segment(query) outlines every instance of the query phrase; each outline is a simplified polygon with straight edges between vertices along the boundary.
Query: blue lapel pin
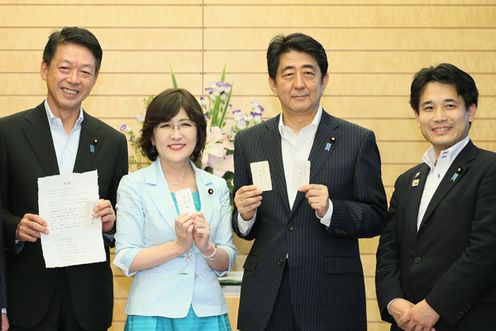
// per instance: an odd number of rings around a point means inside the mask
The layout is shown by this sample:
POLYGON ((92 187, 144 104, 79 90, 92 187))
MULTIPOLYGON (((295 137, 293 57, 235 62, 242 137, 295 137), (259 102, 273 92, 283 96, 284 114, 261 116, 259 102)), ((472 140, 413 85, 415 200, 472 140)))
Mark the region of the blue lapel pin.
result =
POLYGON ((455 182, 459 175, 463 172, 463 168, 459 167, 453 175, 450 180, 451 182, 455 182))
POLYGON ((325 146, 325 151, 330 151, 331 148, 333 143, 335 142, 336 138, 333 136, 332 135, 329 139, 329 143, 328 141, 325 146))
POLYGON ((94 138, 92 142, 89 147, 90 153, 94 154, 95 152, 96 146, 98 142, 97 138, 94 138))

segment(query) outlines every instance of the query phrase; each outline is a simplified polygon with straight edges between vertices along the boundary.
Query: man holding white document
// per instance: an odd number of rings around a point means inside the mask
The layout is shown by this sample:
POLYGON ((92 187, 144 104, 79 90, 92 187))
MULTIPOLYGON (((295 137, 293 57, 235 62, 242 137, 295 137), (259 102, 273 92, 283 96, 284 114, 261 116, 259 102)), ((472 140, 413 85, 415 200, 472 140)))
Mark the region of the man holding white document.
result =
POLYGON ((85 112, 81 104, 90 93, 97 80, 103 52, 97 39, 90 31, 76 27, 66 27, 51 34, 44 50, 40 70, 41 78, 47 83, 47 99, 37 107, 0 119, 0 175, 3 225, 5 245, 11 253, 7 256, 8 316, 11 330, 105 330, 111 325, 113 304, 112 274, 110 269, 108 245, 103 245, 103 233, 114 232, 116 218, 114 208, 118 184, 129 168, 126 139, 121 133, 85 112))
POLYGON ((386 213, 386 200, 381 178, 380 159, 373 132, 327 114, 319 104, 328 80, 326 52, 319 42, 307 35, 296 33, 286 36, 279 35, 271 41, 267 53, 269 85, 281 104, 282 114, 237 134, 235 144, 235 210, 232 222, 234 230, 241 237, 255 241, 244 265, 238 321, 240 331, 261 330, 351 330, 358 331, 366 329, 364 281, 357 238, 375 236, 381 231, 386 213))

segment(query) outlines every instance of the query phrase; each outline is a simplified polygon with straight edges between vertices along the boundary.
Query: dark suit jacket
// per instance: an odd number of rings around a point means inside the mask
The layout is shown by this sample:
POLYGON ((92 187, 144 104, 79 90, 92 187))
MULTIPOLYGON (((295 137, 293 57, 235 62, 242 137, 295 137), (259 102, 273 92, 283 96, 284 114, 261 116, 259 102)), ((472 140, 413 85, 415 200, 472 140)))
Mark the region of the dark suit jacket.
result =
MULTIPOLYGON (((381 237, 377 255, 376 290, 381 313, 384 320, 395 323, 387 311, 387 305, 393 298, 404 298, 414 303, 425 299, 442 317, 435 330, 454 330, 459 325, 464 325, 458 330, 483 330, 483 316, 479 315, 478 309, 487 310, 487 304, 494 305, 492 316, 496 316, 496 154, 479 149, 469 142, 455 159, 436 191, 427 209, 418 232, 416 226, 419 206, 426 178, 430 170, 425 163, 416 166, 404 173, 397 179, 390 205, 390 219, 381 237), (418 178, 418 185, 413 184, 418 178), (469 315, 478 316, 472 319, 469 315)), ((492 324, 491 331, 496 327, 492 324)))
POLYGON ((290 211, 284 173, 281 148, 281 138, 278 129, 279 116, 239 133, 235 142, 235 189, 252 184, 250 162, 269 160, 273 191, 263 192, 263 199, 253 227, 246 237, 239 233, 237 222, 238 212, 233 213, 233 228, 237 234, 249 240, 256 239, 245 262, 238 320, 240 330, 263 330, 268 323, 279 288, 285 260, 288 254, 288 273, 294 314, 302 330, 366 330, 365 300, 363 274, 359 253, 358 238, 375 236, 381 231, 386 213, 387 204, 381 178, 380 159, 374 136, 372 132, 323 112, 309 157, 311 164, 310 183, 327 185, 334 208, 330 228, 323 226, 306 201, 303 193, 297 193, 293 207, 290 211), (326 150, 326 143, 332 143, 330 150, 326 150))
MULTIPOLYGON (((106 262, 59 268, 46 269, 39 240, 34 243, 26 243, 24 249, 18 254, 11 254, 7 259, 8 315, 12 325, 20 327, 33 327, 43 319, 55 294, 66 287, 69 291, 75 315, 82 327, 89 329, 101 329, 109 327, 112 319, 113 299, 112 274, 110 269, 108 247, 106 262)), ((58 174, 58 165, 45 109, 42 102, 38 107, 0 119, 0 177, 5 246, 10 248, 14 246, 15 230, 24 213, 38 213, 38 195, 37 178, 58 174)), ((127 146, 125 137, 119 132, 85 112, 74 170, 78 173, 98 169, 99 198, 108 199, 115 205, 117 187, 122 176, 127 173, 127 146), (96 138, 97 142, 93 154, 89 148, 96 138)))
MULTIPOLYGON (((6 283, 5 260, 4 254, 3 233, 3 221, 1 213, 0 214, 0 308, 6 308, 7 300, 6 283)), ((1 200, 0 198, 0 200, 0 211, 2 207, 1 200)))

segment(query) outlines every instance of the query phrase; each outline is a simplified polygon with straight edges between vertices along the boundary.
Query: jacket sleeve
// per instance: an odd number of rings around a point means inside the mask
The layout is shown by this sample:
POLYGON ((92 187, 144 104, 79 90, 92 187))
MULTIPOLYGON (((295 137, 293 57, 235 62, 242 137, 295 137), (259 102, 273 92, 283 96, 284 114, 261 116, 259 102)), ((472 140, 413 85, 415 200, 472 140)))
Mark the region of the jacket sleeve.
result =
POLYGON ((400 254, 400 250, 397 233, 397 213, 396 215, 397 205, 398 179, 395 185, 395 189, 391 199, 388 217, 388 221, 381 235, 376 255, 376 273, 375 277, 377 298, 382 319, 395 324, 393 317, 388 313, 387 306, 392 299, 399 298, 405 298, 401 287, 400 254))
POLYGON ((129 268, 138 253, 145 245, 143 237, 145 223, 144 214, 142 210, 142 193, 139 189, 140 185, 133 180, 129 175, 122 178, 117 194, 117 216, 118 222, 115 236, 116 242, 116 248, 115 257, 113 263, 128 277, 133 276, 137 272, 130 272, 129 268))
MULTIPOLYGON (((236 135, 235 139, 234 162, 235 175, 234 178, 234 194, 239 188, 243 186, 252 184, 251 173, 249 169, 249 162, 245 158, 244 152, 243 132, 241 132, 236 135)), ((256 238, 257 225, 256 218, 252 228, 247 234, 243 235, 240 231, 238 225, 238 212, 235 205, 234 206, 231 222, 232 222, 232 229, 238 236, 247 240, 252 240, 256 238)))
POLYGON ((221 210, 220 214, 220 218, 212 240, 216 246, 225 250, 229 257, 229 263, 228 270, 223 272, 215 271, 218 276, 222 276, 228 271, 232 270, 232 266, 233 267, 236 260, 237 252, 233 241, 230 221, 231 215, 230 193, 226 183, 224 181, 220 190, 220 206, 221 210))
POLYGON ((354 198, 349 200, 336 200, 331 198, 333 205, 333 211, 331 223, 328 229, 329 233, 342 236, 362 238, 360 237, 372 237, 378 235, 383 228, 386 217, 387 209, 387 203, 381 176, 381 162, 373 131, 367 131, 358 152, 353 181, 353 187, 349 189, 354 192, 354 198))

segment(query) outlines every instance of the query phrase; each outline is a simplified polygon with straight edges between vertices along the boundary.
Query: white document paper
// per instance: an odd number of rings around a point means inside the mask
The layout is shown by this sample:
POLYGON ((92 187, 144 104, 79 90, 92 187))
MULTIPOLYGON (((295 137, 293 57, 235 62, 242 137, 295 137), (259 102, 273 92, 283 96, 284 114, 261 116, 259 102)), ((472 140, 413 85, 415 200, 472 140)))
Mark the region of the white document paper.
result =
POLYGON ((271 191, 272 189, 271 177, 270 173, 270 169, 268 161, 261 161, 259 162, 254 162, 250 164, 251 172, 252 174, 253 184, 257 186, 260 190, 265 191, 271 191))
POLYGON ((176 201, 179 208, 179 214, 181 215, 185 214, 189 214, 196 211, 193 198, 191 189, 187 188, 188 189, 183 189, 175 192, 176 201))
POLYGON ((40 234, 43 254, 47 268, 61 267, 106 261, 106 258, 102 234, 102 227, 101 220, 92 217, 94 207, 99 198, 98 187, 97 170, 80 174, 74 173, 38 178, 38 193, 39 215, 48 223, 49 235, 40 234))
POLYGON ((311 162, 308 160, 294 160, 292 166, 292 180, 293 186, 296 190, 301 186, 309 184, 310 178, 310 170, 311 162))

